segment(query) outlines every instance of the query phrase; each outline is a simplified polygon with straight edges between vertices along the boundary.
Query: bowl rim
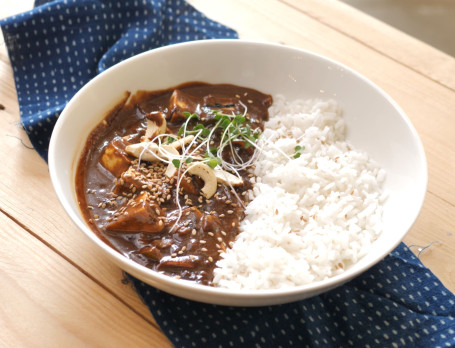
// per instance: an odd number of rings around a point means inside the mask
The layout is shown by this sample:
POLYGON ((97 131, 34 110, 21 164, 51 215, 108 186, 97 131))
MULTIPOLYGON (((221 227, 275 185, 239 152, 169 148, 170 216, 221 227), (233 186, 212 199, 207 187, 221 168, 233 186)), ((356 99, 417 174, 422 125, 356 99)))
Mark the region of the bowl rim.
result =
MULTIPOLYGON (((428 173, 427 162, 422 142, 410 120, 398 104, 380 87, 364 76, 348 66, 335 60, 305 49, 275 43, 252 40, 224 39, 213 39, 178 43, 146 51, 126 59, 110 67, 96 76, 86 84, 72 97, 63 110, 54 127, 50 141, 48 161, 51 180, 55 191, 60 202, 75 225, 105 253, 109 255, 122 269, 126 267, 127 271, 154 287, 161 289, 166 288, 165 292, 175 293, 171 289, 180 289, 179 293, 186 291, 195 292, 209 297, 213 295, 227 297, 237 300, 255 297, 259 301, 268 299, 272 296, 278 300, 274 303, 285 303, 277 299, 284 297, 289 299, 302 293, 320 293, 341 285, 364 272, 379 262, 398 246, 418 217, 422 208, 426 193, 428 181, 428 173), (186 47, 220 45, 246 46, 257 45, 287 50, 317 59, 338 67, 357 78, 362 80, 375 90, 392 105, 406 124, 412 135, 421 163, 422 174, 421 190, 418 207, 409 221, 409 225, 402 234, 396 237, 394 243, 389 244, 383 251, 380 258, 376 258, 371 262, 356 268, 348 268, 342 273, 326 279, 307 284, 284 288, 256 290, 220 288, 198 284, 190 281, 175 278, 165 275, 141 265, 122 255, 104 242, 87 226, 83 222, 83 218, 78 216, 73 210, 61 190, 60 175, 55 158, 59 137, 60 130, 64 127, 73 104, 77 103, 80 95, 120 67, 131 64, 135 61, 151 55, 157 55, 164 51, 174 50, 186 47), (145 273, 148 280, 152 278, 154 282, 148 282, 137 274, 145 273)), ((214 303, 219 303, 219 301, 213 302, 208 298, 203 302, 214 303)), ((80 153, 77 153, 75 161, 79 159, 80 153)))

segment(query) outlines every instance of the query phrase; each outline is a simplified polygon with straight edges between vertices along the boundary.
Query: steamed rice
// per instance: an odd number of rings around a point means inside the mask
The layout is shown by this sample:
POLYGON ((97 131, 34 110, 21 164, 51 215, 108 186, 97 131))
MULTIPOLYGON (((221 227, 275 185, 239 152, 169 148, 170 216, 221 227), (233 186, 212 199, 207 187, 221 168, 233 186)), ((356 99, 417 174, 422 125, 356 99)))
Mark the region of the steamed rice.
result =
POLYGON ((258 177, 250 194, 251 201, 246 209, 246 216, 241 225, 241 231, 231 248, 222 254, 214 273, 214 286, 236 289, 273 289, 302 285, 322 280, 340 273, 368 252, 373 242, 381 232, 384 195, 380 189, 386 173, 363 152, 353 149, 345 140, 345 124, 336 101, 317 100, 288 102, 278 95, 270 111, 270 119, 265 125, 265 130, 262 135, 262 151, 255 164, 254 174, 258 177), (293 157, 297 145, 304 147, 299 158, 293 157))

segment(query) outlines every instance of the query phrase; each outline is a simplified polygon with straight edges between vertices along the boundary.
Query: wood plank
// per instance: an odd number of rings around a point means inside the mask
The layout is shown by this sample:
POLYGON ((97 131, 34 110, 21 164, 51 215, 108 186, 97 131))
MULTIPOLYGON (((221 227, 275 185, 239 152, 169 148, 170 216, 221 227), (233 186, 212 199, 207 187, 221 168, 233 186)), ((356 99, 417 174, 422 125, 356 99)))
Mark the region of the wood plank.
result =
POLYGON ((396 61, 455 91, 455 59, 451 56, 393 27, 338 0, 279 0, 324 24, 362 43, 382 55, 386 55, 396 61))
POLYGON ((432 193, 428 193, 422 210, 413 227, 403 240, 419 258, 425 266, 429 268, 442 282, 449 290, 455 293, 455 264, 454 260, 455 246, 455 225, 453 218, 455 215, 455 206, 448 204, 432 193), (428 246, 420 255, 418 252, 428 246))
POLYGON ((169 346, 169 342, 156 325, 151 323, 133 311, 121 301, 78 270, 3 214, 0 213, 0 223, 3 228, 0 237, 2 248, 0 255, 0 324, 0 347, 123 347, 127 346, 140 347, 158 347, 169 346))
POLYGON ((122 270, 113 264, 110 260, 99 254, 95 247, 72 222, 64 211, 57 198, 50 180, 47 165, 41 157, 32 149, 28 148, 30 142, 19 122, 17 98, 12 79, 12 72, 6 73, 7 67, 0 62, 0 72, 4 78, 4 83, 0 85, 0 102, 7 108, 0 112, 0 154, 3 160, 3 172, 9 175, 3 175, 0 184, 0 210, 5 212, 16 220, 21 222, 25 228, 33 233, 63 255, 67 256, 69 260, 105 285, 109 289, 148 320, 155 321, 147 308, 143 304, 133 289, 121 285, 123 277, 122 270))

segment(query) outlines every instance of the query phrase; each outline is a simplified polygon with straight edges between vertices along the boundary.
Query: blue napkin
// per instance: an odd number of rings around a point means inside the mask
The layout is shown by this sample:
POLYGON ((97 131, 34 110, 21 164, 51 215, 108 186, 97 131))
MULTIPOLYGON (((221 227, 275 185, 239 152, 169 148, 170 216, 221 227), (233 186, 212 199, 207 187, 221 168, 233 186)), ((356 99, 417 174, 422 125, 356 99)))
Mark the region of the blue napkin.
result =
POLYGON ((59 115, 67 103, 78 90, 95 76, 118 62, 142 52, 155 48, 184 41, 223 38, 237 38, 237 34, 232 30, 209 20, 183 0, 66 0, 62 1, 36 0, 34 10, 5 19, 0 22, 13 70, 20 109, 21 122, 30 139, 31 143, 43 158, 47 159, 48 146, 53 127, 59 115))
MULTIPOLYGON (((186 300, 165 293, 145 284, 131 276, 128 277, 166 335, 176 347, 415 347, 455 347, 455 297, 414 255, 405 245, 401 245, 375 267, 343 286, 322 295, 290 304, 253 308, 214 306, 186 300)), ((161 46, 184 41, 217 38, 237 38, 235 32, 206 18, 182 0, 64 0, 44 1, 35 2, 36 7, 31 11, 0 21, 14 73, 20 108, 21 121, 36 151, 46 160, 49 140, 55 121, 69 99, 94 76, 120 61, 141 52, 161 46)))
POLYGON ((406 246, 402 243, 385 259, 365 273, 346 284, 331 291, 312 298, 284 305, 250 308, 228 307, 203 304, 175 297, 153 288, 131 277, 133 283, 145 302, 152 308, 152 312, 157 322, 173 343, 179 347, 394 347, 455 347, 455 296, 426 268, 422 264, 406 246))

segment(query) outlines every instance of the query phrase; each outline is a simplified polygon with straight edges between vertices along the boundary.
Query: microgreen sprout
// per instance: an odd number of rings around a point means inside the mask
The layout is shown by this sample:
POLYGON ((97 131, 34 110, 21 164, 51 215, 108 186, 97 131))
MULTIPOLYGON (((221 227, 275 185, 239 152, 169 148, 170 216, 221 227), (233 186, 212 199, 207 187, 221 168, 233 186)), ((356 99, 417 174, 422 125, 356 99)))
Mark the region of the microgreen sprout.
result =
POLYGON ((180 166, 180 160, 176 159, 174 159, 173 158, 172 163, 176 168, 179 168, 180 166))
POLYGON ((303 150, 304 152, 305 147, 303 146, 298 145, 296 146, 295 147, 295 151, 293 155, 293 158, 296 159, 300 157, 302 152, 303 150))

